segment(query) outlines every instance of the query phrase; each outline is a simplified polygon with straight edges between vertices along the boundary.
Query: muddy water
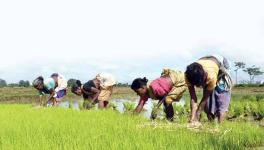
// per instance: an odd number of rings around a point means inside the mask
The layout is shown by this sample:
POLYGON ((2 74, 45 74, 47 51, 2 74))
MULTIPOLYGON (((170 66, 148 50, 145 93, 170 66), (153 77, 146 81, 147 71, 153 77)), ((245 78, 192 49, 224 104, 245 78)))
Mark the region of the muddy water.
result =
MULTIPOLYGON (((114 100, 113 103, 118 107, 116 108, 120 113, 124 113, 125 111, 125 109, 123 103, 125 102, 129 102, 133 104, 135 108, 137 106, 138 102, 136 101, 129 101, 121 99, 116 99, 118 100, 114 100)), ((148 100, 144 106, 143 116, 146 118, 150 118, 153 106, 157 103, 154 104, 153 102, 155 101, 149 100, 148 100)), ((176 105, 180 105, 182 106, 186 103, 184 102, 186 101, 182 100, 178 102, 177 101, 176 105)), ((159 115, 161 116, 162 114, 161 115, 162 111, 159 115)))
MULTIPOLYGON (((132 103, 135 108, 137 105, 138 101, 132 101, 121 99, 116 99, 111 101, 115 106, 117 111, 121 113, 125 113, 125 108, 123 104, 126 102, 132 103)), ((148 119, 150 118, 153 106, 154 105, 158 102, 155 100, 148 100, 145 105, 144 107, 144 111, 141 113, 144 117, 148 119)), ((245 121, 249 123, 251 123, 259 126, 264 127, 264 122, 262 121, 257 121, 252 117, 248 117, 245 121)), ((82 106, 82 100, 73 100, 72 103, 72 109, 73 109, 80 111, 78 102, 80 102, 82 106)), ((65 100, 67 101, 60 102, 62 103, 58 106, 64 108, 69 108, 69 101, 65 100)), ((164 114, 162 110, 160 110, 158 114, 158 118, 164 118, 165 115, 164 114)), ((176 102, 176 105, 182 106, 186 103, 185 102, 183 99, 178 102, 176 102)), ((48 104, 48 106, 51 106, 51 104, 48 104)), ((235 121, 237 120, 232 120, 235 121)), ((96 107, 97 109, 97 106, 96 107)), ((162 106, 161 107, 162 109, 162 106)))
MULTIPOLYGON (((123 103, 128 102, 132 104, 133 104, 134 107, 136 107, 138 102, 136 101, 132 101, 121 99, 114 99, 116 100, 112 100, 111 103, 112 103, 116 106, 116 110, 121 113, 124 113, 126 111, 124 106, 123 103)), ((150 100, 148 100, 144 106, 144 109, 143 113, 142 113, 145 118, 150 118, 152 110, 154 103, 154 101, 150 100)), ((64 101, 59 104, 59 107, 65 108, 69 108, 69 101, 64 101)), ((73 100, 72 103, 72 108, 74 109, 79 110, 78 100, 73 100)), ((183 106, 185 103, 185 101, 183 99, 178 102, 176 102, 176 106, 177 105, 183 106)), ((159 115, 162 116, 163 111, 160 111, 159 115)), ((155 101, 155 105, 156 103, 158 101, 155 101)), ((50 106, 50 104, 47 105, 50 106)))

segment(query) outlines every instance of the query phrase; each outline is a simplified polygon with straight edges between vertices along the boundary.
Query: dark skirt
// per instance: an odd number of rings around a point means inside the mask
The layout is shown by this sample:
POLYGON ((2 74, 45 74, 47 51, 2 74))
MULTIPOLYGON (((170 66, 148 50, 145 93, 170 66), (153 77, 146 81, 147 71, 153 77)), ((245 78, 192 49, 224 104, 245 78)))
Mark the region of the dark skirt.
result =
POLYGON ((231 95, 231 91, 225 91, 219 92, 218 90, 214 90, 210 96, 205 107, 205 111, 207 114, 216 115, 220 113, 224 113, 228 111, 228 109, 230 101, 231 95))

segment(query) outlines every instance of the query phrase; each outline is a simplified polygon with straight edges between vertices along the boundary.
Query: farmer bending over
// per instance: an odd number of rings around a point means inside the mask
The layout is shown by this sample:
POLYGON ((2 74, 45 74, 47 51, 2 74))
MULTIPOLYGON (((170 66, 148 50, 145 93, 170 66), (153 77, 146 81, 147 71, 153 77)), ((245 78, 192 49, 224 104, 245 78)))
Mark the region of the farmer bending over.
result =
POLYGON ((230 67, 225 57, 214 55, 212 56, 208 56, 201 58, 196 62, 189 65, 185 73, 186 77, 186 82, 188 86, 191 99, 191 112, 190 123, 195 123, 198 121, 198 117, 201 111, 205 111, 209 120, 213 120, 216 116, 220 124, 224 120, 225 114, 228 108, 230 101, 232 82, 227 70, 230 67), (197 98, 195 90, 195 86, 203 88, 203 96, 197 108, 197 98))
POLYGON ((44 80, 45 79, 41 76, 35 79, 32 84, 33 84, 33 87, 37 89, 39 92, 41 97, 45 94, 50 94, 48 98, 48 102, 51 100, 54 106, 59 104, 64 96, 66 95, 67 83, 67 81, 63 76, 56 73, 55 73, 51 75, 51 77, 44 80))
POLYGON ((131 90, 132 88, 140 97, 139 103, 138 104, 134 111, 136 113, 140 113, 142 110, 146 101, 150 98, 154 100, 159 100, 158 104, 155 107, 152 112, 151 119, 155 119, 157 115, 157 111, 160 105, 163 103, 164 107, 164 112, 166 113, 166 117, 169 121, 173 121, 174 113, 172 102, 178 101, 182 98, 183 94, 187 89, 187 87, 185 83, 184 75, 185 74, 181 72, 168 69, 163 69, 163 71, 160 77, 154 80, 149 82, 146 78, 138 78, 134 80, 131 86, 131 90))
POLYGON ((98 101, 98 107, 101 108, 106 108, 109 102, 107 101, 109 101, 113 91, 113 87, 116 83, 114 78, 111 74, 105 73, 99 73, 94 79, 89 81, 84 84, 83 84, 78 80, 76 81, 76 85, 72 86, 72 87, 71 91, 75 94, 79 96, 81 96, 82 95, 84 99, 84 108, 88 109, 92 107, 93 106, 89 104, 96 104, 98 101))

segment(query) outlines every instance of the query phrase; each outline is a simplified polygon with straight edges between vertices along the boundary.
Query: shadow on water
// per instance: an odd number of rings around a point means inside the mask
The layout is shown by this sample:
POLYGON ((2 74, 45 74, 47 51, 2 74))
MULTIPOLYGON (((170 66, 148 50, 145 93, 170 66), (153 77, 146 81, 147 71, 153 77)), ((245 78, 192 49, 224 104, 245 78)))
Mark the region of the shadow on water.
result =
MULTIPOLYGON (((134 101, 122 99, 116 99, 111 101, 112 105, 116 108, 114 109, 121 113, 125 113, 127 111, 124 105, 126 103, 128 103, 132 105, 134 110, 138 103, 138 101, 134 101)), ((148 119, 150 118, 153 107, 157 102, 155 99, 155 101, 151 100, 148 100, 144 106, 144 109, 142 113, 143 116, 148 119)), ((79 110, 79 105, 78 100, 73 100, 72 102, 71 100, 72 106, 70 106, 70 101, 64 101, 59 104, 59 107, 65 108, 69 108, 72 107, 72 109, 79 110)), ((176 102, 176 105, 183 106, 184 106, 185 102, 182 98, 179 102, 176 102)), ((163 117, 163 113, 162 109, 158 115, 161 117, 162 115, 163 117)), ((161 105, 161 109, 163 108, 161 105)), ((97 109, 97 104, 96 107, 97 109)))

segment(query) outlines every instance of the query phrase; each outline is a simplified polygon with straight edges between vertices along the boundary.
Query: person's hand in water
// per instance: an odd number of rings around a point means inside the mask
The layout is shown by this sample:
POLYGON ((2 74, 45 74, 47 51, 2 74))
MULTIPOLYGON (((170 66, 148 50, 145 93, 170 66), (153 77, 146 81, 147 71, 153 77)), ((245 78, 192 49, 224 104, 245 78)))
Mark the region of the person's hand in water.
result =
POLYGON ((156 107, 154 107, 151 113, 151 119, 153 119, 153 120, 157 118, 158 110, 158 108, 156 107))
POLYGON ((96 100, 93 101, 92 100, 90 104, 92 105, 96 105, 97 101, 96 103, 96 100))
POLYGON ((87 100, 85 100, 83 104, 84 108, 86 109, 90 109, 94 107, 95 106, 91 101, 87 100))
POLYGON ((91 103, 88 103, 87 105, 87 109, 90 109, 94 107, 95 106, 91 103))
POLYGON ((164 103, 166 97, 162 98, 164 99, 159 100, 158 104, 155 106, 154 107, 151 113, 151 119, 154 119, 152 120, 156 119, 158 114, 159 108, 160 107, 162 103, 164 103))

